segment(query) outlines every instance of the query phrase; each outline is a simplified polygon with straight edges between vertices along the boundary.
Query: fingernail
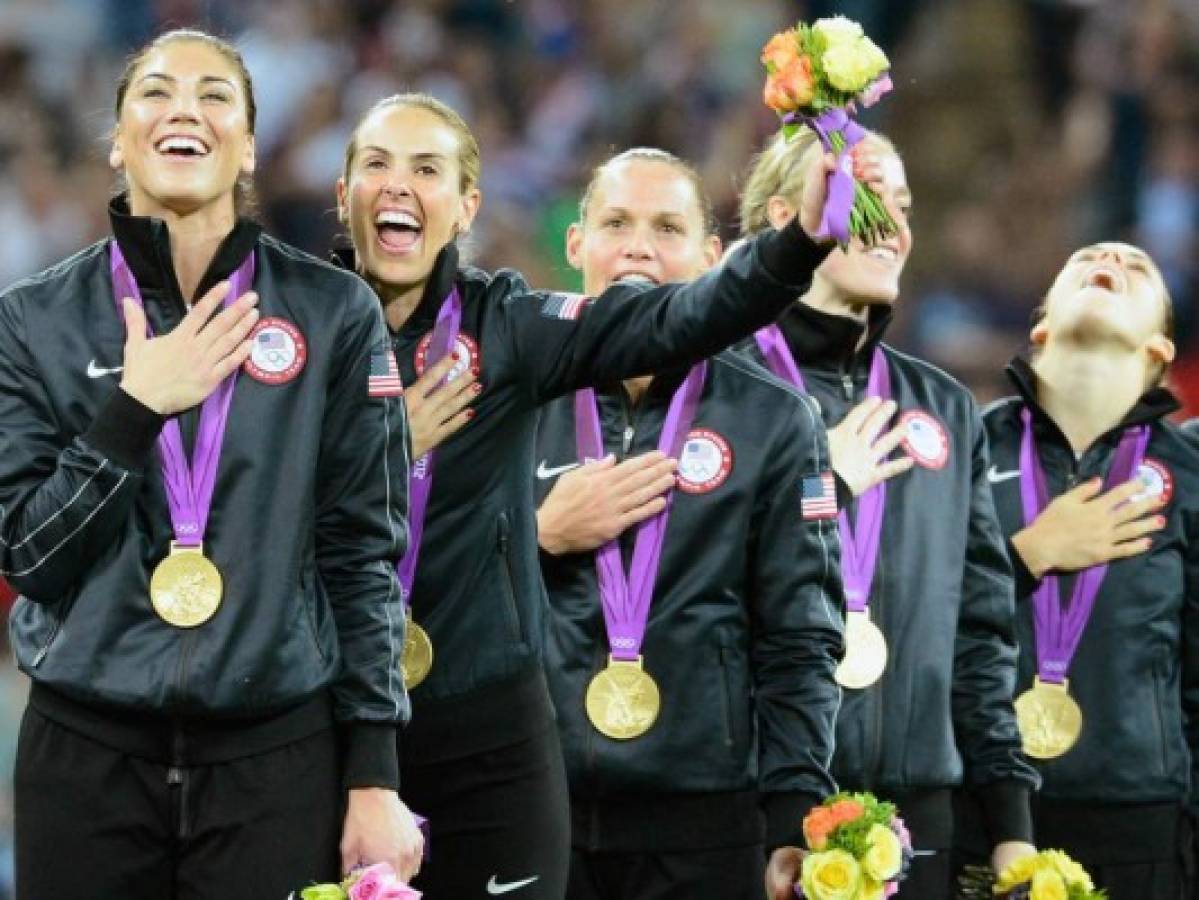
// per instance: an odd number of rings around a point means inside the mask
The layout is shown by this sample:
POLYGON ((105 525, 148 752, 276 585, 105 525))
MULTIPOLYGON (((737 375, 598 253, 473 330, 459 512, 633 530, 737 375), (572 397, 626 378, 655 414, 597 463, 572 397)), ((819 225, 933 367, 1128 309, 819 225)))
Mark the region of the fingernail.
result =
POLYGON ((457 361, 460 359, 460 355, 458 351, 452 351, 451 356, 452 360, 457 361))
POLYGON ((1166 517, 1159 515, 1155 517, 1155 522, 1159 527, 1163 527, 1166 523, 1166 517))
POLYGON ((480 373, 480 369, 476 366, 471 368, 471 374, 477 377, 480 373))
POLYGON ((476 412, 473 410, 466 410, 466 416, 467 420, 471 420, 476 417, 476 412))
POLYGON ((483 389, 483 384, 477 383, 472 386, 472 390, 475 394, 479 394, 483 389))

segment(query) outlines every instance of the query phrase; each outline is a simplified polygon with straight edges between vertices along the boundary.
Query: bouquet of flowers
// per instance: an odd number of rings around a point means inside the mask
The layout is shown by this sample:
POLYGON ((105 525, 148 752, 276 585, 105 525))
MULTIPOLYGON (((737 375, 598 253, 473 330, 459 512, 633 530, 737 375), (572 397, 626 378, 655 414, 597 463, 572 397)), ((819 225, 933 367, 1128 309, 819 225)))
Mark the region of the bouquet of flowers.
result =
MULTIPOLYGON (((299 900, 420 900, 422 893, 402 882, 388 863, 379 863, 353 872, 339 884, 320 884, 311 886, 300 891, 299 900)), ((294 900, 295 894, 288 900, 294 900)))
POLYGON ((890 64, 882 50, 866 36, 858 23, 837 15, 775 34, 765 46, 761 58, 767 70, 763 101, 782 117, 784 135, 788 140, 805 124, 815 132, 826 150, 837 155, 837 169, 829 175, 828 194, 819 237, 831 236, 844 246, 853 235, 870 244, 895 233, 897 227, 881 200, 872 190, 854 179, 849 152, 866 134, 853 118, 858 103, 868 108, 893 87, 888 72, 890 64))
POLYGON ((1102 890, 1096 890, 1088 873, 1065 853, 1057 850, 1046 850, 1033 855, 1022 857, 1008 866, 997 878, 989 867, 968 866, 960 880, 962 900, 1059 900, 1105 900, 1107 893, 1102 890))
POLYGON ((808 900, 875 900, 891 896, 899 890, 899 883, 906 875, 913 853, 909 834, 892 803, 880 801, 869 793, 839 793, 812 810, 803 821, 804 836, 810 850, 802 862, 800 883, 795 886, 796 897, 808 900))

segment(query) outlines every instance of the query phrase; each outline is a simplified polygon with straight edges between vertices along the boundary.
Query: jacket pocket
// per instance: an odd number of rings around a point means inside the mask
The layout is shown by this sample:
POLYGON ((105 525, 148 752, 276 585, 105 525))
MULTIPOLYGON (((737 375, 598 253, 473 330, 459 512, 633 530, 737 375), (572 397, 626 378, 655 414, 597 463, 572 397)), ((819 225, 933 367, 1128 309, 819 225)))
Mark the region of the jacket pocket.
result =
POLYGON ((35 669, 44 661, 60 631, 74 603, 74 598, 68 601, 64 601, 62 610, 53 616, 53 623, 47 636, 41 643, 37 652, 32 661, 31 666, 35 669))
POLYGON ((501 512, 498 517, 497 542, 497 552, 500 572, 501 590, 504 601, 504 610, 511 639, 517 642, 522 640, 521 624, 516 596, 515 583, 511 562, 511 529, 507 513, 501 512))
POLYGON ((316 605, 318 601, 316 595, 317 585, 313 570, 307 566, 302 566, 299 581, 299 588, 305 619, 307 623, 311 639, 323 664, 328 662, 325 652, 320 640, 318 624, 316 618, 316 605))
POLYGON ((731 646, 723 643, 718 647, 721 682, 720 694, 725 733, 724 741, 727 748, 732 749, 737 745, 737 707, 734 681, 736 662, 736 654, 731 646))
POLYGON ((1152 674, 1155 701, 1152 705, 1158 732, 1159 746, 1159 762, 1161 774, 1166 777, 1169 773, 1170 745, 1166 726, 1167 698, 1164 686, 1168 675, 1162 662, 1155 662, 1153 667, 1152 674))

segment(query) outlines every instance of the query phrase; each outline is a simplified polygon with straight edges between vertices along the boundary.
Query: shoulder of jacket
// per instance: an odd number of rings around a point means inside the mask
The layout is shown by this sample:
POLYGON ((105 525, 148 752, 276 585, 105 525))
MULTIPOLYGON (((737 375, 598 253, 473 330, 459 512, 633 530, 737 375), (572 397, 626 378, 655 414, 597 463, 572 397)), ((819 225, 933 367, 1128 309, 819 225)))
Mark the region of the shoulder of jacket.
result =
POLYGON ((259 237, 259 246, 276 272, 288 279, 297 278, 311 285, 320 295, 321 305, 331 309, 337 308, 327 302, 329 297, 340 296, 346 303, 361 307, 363 312, 380 308, 377 296, 374 291, 358 274, 308 253, 269 235, 264 234, 259 237))
POLYGON ((109 239, 103 239, 87 247, 41 271, 25 277, 11 284, 0 292, 0 302, 6 302, 14 295, 36 293, 41 289, 54 290, 58 283, 92 273, 81 271, 94 265, 103 254, 109 239))
POLYGON ((923 381, 933 385, 947 395, 964 397, 973 402, 973 394, 961 381, 941 368, 928 361, 899 350, 884 342, 883 347, 889 358, 909 370, 923 381))
MULTIPOLYGON (((737 379, 749 389, 761 392, 780 402, 790 402, 790 408, 800 421, 800 425, 815 428, 823 425, 818 404, 808 395, 777 376, 739 350, 725 349, 709 360, 711 365, 730 376, 737 379)), ((786 422, 785 416, 779 416, 780 423, 786 422)))
POLYGON ((1023 406, 1021 398, 1014 395, 991 401, 982 408, 981 414, 985 421, 999 421, 1005 416, 1017 414, 1023 406))

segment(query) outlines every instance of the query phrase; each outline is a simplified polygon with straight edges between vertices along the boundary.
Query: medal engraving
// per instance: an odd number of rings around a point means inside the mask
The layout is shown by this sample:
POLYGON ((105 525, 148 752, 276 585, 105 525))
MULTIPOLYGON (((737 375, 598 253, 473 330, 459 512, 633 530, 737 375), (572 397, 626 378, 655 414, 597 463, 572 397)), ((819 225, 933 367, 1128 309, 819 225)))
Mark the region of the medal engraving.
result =
POLYGON ((885 637, 865 611, 851 611, 847 613, 845 633, 846 654, 834 673, 837 682, 844 687, 854 689, 863 689, 877 682, 886 668, 888 653, 885 637))
POLYGON ((1039 759, 1052 759, 1063 755, 1073 747, 1081 734, 1083 719, 1081 709, 1068 692, 1068 682, 1057 684, 1042 681, 1039 677, 1034 679, 1034 686, 1020 695, 1015 702, 1015 710, 1025 752, 1031 757, 1039 759))
POLYGON ((645 672, 640 661, 622 661, 609 658, 609 665, 593 677, 586 692, 585 704, 588 717, 597 730, 608 737, 618 740, 628 740, 641 736, 651 728, 659 715, 661 702, 659 690, 652 677, 645 672))
POLYGON ((172 542, 170 554, 157 565, 151 576, 150 585, 150 599, 156 613, 167 623, 180 628, 192 628, 205 623, 216 613, 222 601, 223 583, 219 570, 203 553, 201 547, 184 547, 172 542))

